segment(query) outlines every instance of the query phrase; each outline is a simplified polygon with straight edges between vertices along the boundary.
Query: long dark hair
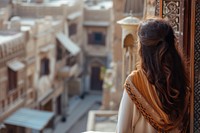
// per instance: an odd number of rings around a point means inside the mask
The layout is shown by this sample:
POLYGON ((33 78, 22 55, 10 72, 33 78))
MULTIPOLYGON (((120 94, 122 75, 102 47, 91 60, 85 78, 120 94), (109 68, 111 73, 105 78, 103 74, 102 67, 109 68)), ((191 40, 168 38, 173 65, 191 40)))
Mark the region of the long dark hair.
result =
POLYGON ((178 53, 180 52, 176 47, 176 38, 173 29, 167 21, 160 19, 149 19, 140 24, 138 31, 139 41, 140 45, 139 52, 141 59, 141 66, 149 82, 155 86, 157 93, 162 104, 162 108, 165 113, 168 114, 170 120, 176 120, 184 107, 184 100, 186 95, 186 91, 188 84, 188 80, 186 75, 186 71, 182 56, 178 53))

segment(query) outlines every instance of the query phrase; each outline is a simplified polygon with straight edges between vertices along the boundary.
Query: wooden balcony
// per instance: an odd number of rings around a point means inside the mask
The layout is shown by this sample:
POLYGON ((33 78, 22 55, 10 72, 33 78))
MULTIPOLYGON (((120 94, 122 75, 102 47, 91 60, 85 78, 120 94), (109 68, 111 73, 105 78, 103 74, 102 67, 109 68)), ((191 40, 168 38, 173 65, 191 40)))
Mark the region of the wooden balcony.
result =
POLYGON ((25 98, 26 95, 24 90, 22 89, 16 89, 16 90, 10 93, 7 97, 7 98, 0 101, 0 121, 1 121, 12 112, 13 112, 20 107, 21 107, 26 100, 25 101, 26 96, 25 98))
POLYGON ((26 104, 27 106, 31 106, 31 104, 34 104, 36 96, 36 91, 32 88, 28 88, 26 93, 27 99, 26 100, 26 104))

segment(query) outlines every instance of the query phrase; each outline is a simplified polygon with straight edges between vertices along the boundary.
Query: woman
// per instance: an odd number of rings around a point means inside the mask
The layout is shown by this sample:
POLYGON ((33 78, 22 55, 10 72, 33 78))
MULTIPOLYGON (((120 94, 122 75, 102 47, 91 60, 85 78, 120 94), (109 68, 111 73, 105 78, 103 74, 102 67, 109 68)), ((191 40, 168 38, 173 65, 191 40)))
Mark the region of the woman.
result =
POLYGON ((159 132, 164 133, 184 133, 188 129, 189 119, 189 96, 188 81, 186 77, 186 73, 182 59, 176 47, 176 42, 174 32, 171 26, 165 21, 161 19, 149 19, 140 24, 138 31, 139 43, 140 45, 139 52, 141 59, 141 67, 137 70, 132 72, 126 79, 124 87, 125 89, 123 94, 119 111, 117 130, 117 133, 155 133, 159 132))

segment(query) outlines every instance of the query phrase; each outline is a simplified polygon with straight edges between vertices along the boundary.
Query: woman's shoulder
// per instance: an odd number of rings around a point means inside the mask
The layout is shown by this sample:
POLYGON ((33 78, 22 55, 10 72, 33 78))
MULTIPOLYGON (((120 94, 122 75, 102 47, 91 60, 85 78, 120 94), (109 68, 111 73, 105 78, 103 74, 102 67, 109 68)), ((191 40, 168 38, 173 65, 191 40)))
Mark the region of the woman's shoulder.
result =
MULTIPOLYGON (((126 81, 124 82, 130 81, 134 83, 139 82, 137 81, 141 80, 141 78, 143 78, 142 70, 140 69, 136 70, 135 70, 130 73, 127 77, 126 81)), ((140 81, 140 82, 141 82, 142 81, 140 81)))
POLYGON ((141 79, 142 78, 141 75, 142 75, 141 72, 143 70, 139 69, 137 70, 135 70, 130 73, 127 77, 124 84, 124 86, 127 90, 127 86, 131 88, 128 89, 135 90, 133 89, 138 89, 140 86, 142 82, 141 79))
POLYGON ((138 70, 133 70, 128 76, 128 78, 132 78, 139 74, 141 70, 142 69, 136 69, 138 70))

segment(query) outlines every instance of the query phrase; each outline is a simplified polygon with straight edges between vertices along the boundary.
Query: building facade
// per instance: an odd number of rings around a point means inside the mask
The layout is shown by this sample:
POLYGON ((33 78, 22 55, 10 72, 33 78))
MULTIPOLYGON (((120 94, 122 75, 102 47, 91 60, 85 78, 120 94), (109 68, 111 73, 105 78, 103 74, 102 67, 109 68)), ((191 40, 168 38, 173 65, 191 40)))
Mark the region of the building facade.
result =
POLYGON ((114 18, 112 1, 108 0, 102 1, 90 1, 86 2, 78 0, 73 1, 69 0, 63 1, 41 0, 14 0, 12 1, 1 1, 3 5, 0 10, 0 37, 2 41, 0 43, 0 72, 2 76, 0 79, 0 132, 6 133, 13 132, 19 133, 40 132, 45 132, 46 128, 53 127, 52 124, 56 125, 61 120, 65 121, 68 111, 69 100, 75 96, 79 96, 84 99, 84 93, 97 92, 102 92, 103 88, 103 76, 105 69, 111 67, 110 63, 112 59, 113 29, 113 22, 114 18), (25 114, 30 114, 34 115, 36 112, 40 116, 43 112, 46 117, 44 122, 38 126, 34 122, 27 124, 22 118, 21 125, 17 123, 16 116, 21 116, 24 118, 36 121, 40 119, 31 117, 25 114))
POLYGON ((74 95, 79 95, 80 91, 80 87, 81 59, 80 60, 81 51, 79 47, 82 43, 80 36, 81 36, 81 32, 82 24, 82 14, 83 2, 81 1, 60 3, 52 4, 46 1, 37 5, 33 2, 29 3, 25 2, 13 1, 12 10, 10 3, 5 3, 9 8, 2 10, 0 30, 1 34, 1 58, 1 74, 6 76, 2 77, 0 91, 1 91, 0 108, 0 131, 3 132, 20 132, 19 133, 35 131, 44 131, 45 125, 42 129, 32 128, 26 125, 17 126, 9 121, 14 118, 16 113, 24 112, 21 109, 27 108, 51 112, 56 116, 54 123, 58 122, 63 117, 63 121, 67 115, 66 112, 68 95, 72 93, 74 95), (73 80, 74 84, 70 85, 73 80), (77 90, 76 93, 72 91, 77 90))
POLYGON ((85 54, 84 72, 85 92, 98 91, 102 91, 103 79, 101 75, 102 69, 107 68, 109 67, 111 60, 112 56, 111 49, 111 45, 113 42, 113 25, 112 27, 113 18, 112 1, 88 1, 85 8, 84 9, 84 19, 83 23, 84 27, 84 34, 83 32, 84 38, 84 56, 85 54))
MULTIPOLYGON (((25 47, 25 36, 21 33, 14 31, 2 31, 1 34, 1 41, 0 45, 1 49, 1 66, 0 64, 1 77, 0 84, 1 82, 0 92, 1 96, 0 109, 0 122, 4 122, 2 121, 9 116, 21 107, 25 105, 26 99, 26 73, 25 58, 24 58, 26 54, 25 47)), ((14 130, 12 126, 7 130, 11 132, 14 130)))

